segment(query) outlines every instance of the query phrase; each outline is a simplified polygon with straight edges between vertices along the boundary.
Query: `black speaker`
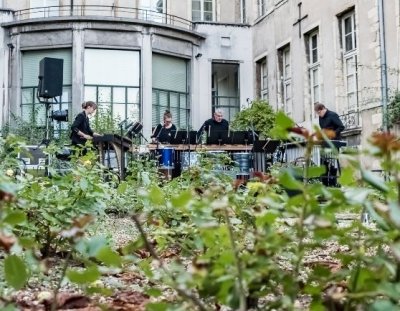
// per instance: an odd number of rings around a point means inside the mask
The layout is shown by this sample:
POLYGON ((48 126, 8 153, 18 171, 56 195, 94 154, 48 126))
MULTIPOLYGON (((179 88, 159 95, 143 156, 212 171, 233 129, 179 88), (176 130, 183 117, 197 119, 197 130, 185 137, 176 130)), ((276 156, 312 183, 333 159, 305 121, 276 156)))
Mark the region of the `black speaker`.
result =
POLYGON ((63 95, 62 94, 63 78, 63 59, 45 57, 40 61, 39 66, 39 82, 38 89, 39 97, 47 98, 51 98, 63 95))

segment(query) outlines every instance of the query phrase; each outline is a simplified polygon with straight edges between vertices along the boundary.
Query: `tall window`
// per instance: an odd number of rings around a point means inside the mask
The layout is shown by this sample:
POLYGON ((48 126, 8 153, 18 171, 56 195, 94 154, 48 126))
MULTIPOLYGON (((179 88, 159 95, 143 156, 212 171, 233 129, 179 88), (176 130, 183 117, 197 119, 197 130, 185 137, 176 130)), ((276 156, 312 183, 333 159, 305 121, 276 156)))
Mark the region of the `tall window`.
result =
POLYGON ((30 18, 41 18, 55 16, 59 16, 59 0, 30 0, 30 18))
POLYGON ((279 62, 280 72, 281 83, 282 95, 282 107, 285 112, 289 115, 293 115, 292 98, 291 72, 291 63, 290 46, 288 45, 278 51, 279 62))
POLYGON ((246 4, 246 0, 241 0, 241 21, 242 23, 246 23, 247 21, 247 17, 246 4))
POLYGON ((311 106, 313 109, 313 104, 320 101, 321 84, 320 77, 320 70, 319 39, 319 35, 317 30, 306 37, 307 43, 308 69, 310 90, 311 100, 311 106))
POLYGON ((212 111, 218 108, 222 109, 224 112, 224 118, 228 120, 232 120, 235 115, 240 109, 239 79, 239 64, 230 64, 212 63, 212 111))
POLYGON ((152 116, 152 120, 153 126, 156 126, 162 119, 163 114, 167 108, 173 114, 173 123, 179 128, 186 128, 188 125, 189 110, 188 77, 188 61, 184 59, 175 57, 167 56, 159 54, 153 54, 152 77, 153 77, 152 86, 152 99, 153 103, 152 116))
POLYGON ((357 42, 356 33, 355 14, 354 10, 342 16, 340 21, 341 31, 341 40, 343 52, 344 74, 347 104, 347 110, 352 111, 357 110, 358 106, 357 91, 358 93, 357 60, 357 42))
POLYGON ((257 73, 258 77, 257 82, 258 95, 260 99, 268 100, 268 74, 267 63, 267 59, 268 58, 264 57, 257 63, 257 73))
POLYGON ((268 0, 258 0, 258 16, 263 16, 266 12, 266 1, 268 0))
POLYGON ((165 5, 164 0, 140 0, 139 13, 139 18, 146 20, 148 20, 162 23, 164 19, 165 7, 165 5))
POLYGON ((84 65, 85 81, 85 100, 91 100, 98 103, 100 111, 109 112, 114 120, 123 120, 127 118, 133 120, 140 120, 140 59, 140 55, 138 51, 113 50, 101 49, 85 49, 85 61, 84 65))
POLYGON ((213 15, 214 9, 214 0, 192 0, 192 20, 195 21, 213 21, 214 19, 214 13, 213 15))

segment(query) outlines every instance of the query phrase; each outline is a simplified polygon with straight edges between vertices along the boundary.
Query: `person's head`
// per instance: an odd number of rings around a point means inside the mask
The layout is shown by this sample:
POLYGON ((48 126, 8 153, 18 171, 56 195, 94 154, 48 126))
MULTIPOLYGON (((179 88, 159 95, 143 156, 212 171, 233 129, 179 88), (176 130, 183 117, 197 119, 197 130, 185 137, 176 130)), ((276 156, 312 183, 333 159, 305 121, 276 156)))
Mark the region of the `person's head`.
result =
POLYGON ((216 109, 214 113, 213 117, 216 122, 222 122, 223 118, 223 113, 222 109, 216 109))
POLYGON ((327 109, 324 105, 320 103, 316 103, 314 106, 314 110, 316 114, 320 117, 324 117, 325 113, 326 115, 327 109))
POLYGON ((164 126, 170 126, 172 123, 172 115, 169 110, 166 110, 164 113, 163 118, 164 126))
POLYGON ((97 108, 97 104, 92 101, 87 101, 83 103, 82 104, 82 109, 85 110, 86 114, 90 115, 94 113, 94 112, 97 108))

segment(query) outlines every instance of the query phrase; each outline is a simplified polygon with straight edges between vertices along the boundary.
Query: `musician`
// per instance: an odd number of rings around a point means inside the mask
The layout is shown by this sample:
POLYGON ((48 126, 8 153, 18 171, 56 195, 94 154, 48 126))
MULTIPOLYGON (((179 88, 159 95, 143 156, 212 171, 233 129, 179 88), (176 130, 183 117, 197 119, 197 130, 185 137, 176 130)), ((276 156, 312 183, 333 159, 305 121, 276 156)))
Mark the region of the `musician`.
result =
POLYGON ((170 143, 171 139, 175 134, 177 130, 176 126, 172 123, 172 115, 169 110, 166 110, 163 116, 163 124, 158 124, 156 128, 155 128, 151 137, 153 142, 154 143, 158 142, 163 143, 170 143))
POLYGON ((72 132, 70 136, 72 145, 75 146, 81 145, 81 146, 85 145, 87 140, 92 140, 94 136, 101 136, 101 134, 96 133, 91 129, 89 121, 89 116, 95 112, 97 108, 97 104, 92 101, 87 101, 82 104, 83 111, 78 114, 75 119, 71 127, 72 132))
POLYGON ((203 132, 203 131, 207 131, 207 132, 211 131, 224 132, 228 133, 229 129, 229 122, 225 119, 223 117, 223 113, 222 109, 217 108, 219 109, 216 109, 213 115, 213 118, 206 120, 200 128, 197 133, 197 139, 199 139, 203 132))
POLYGON ((319 117, 319 124, 321 129, 325 129, 334 131, 335 133, 335 137, 331 137, 331 139, 336 140, 340 140, 341 138, 341 133, 345 128, 337 113, 334 112, 327 109, 324 105, 320 103, 316 103, 314 107, 314 110, 319 117))
MULTIPOLYGON (((345 128, 337 113, 329 110, 321 103, 316 103, 314 107, 315 111, 319 117, 319 124, 322 130, 326 129, 335 132, 335 137, 330 137, 331 139, 336 140, 341 140, 341 133, 345 128)), ((340 164, 336 156, 330 153, 326 154, 322 151, 321 158, 321 164, 326 167, 326 172, 320 177, 322 182, 326 186, 332 186, 336 187, 340 185, 337 182, 338 173, 340 173, 340 164)), ((328 147, 324 143, 322 147, 328 147)), ((339 144, 336 148, 340 148, 339 144)))

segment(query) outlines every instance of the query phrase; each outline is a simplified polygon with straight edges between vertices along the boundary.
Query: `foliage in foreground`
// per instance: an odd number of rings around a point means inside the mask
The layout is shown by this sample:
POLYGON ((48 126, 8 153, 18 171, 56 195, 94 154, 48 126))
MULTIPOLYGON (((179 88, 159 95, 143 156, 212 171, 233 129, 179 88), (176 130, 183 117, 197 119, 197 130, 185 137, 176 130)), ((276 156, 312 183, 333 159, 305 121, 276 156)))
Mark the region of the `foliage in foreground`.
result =
MULTIPOLYGON (((147 306, 148 310, 174 310, 185 309, 216 310, 223 304, 233 310, 246 310, 256 307, 266 310, 279 309, 294 310, 300 298, 308 297, 310 310, 352 310, 356 309, 385 310, 399 308, 400 254, 399 232, 400 224, 399 194, 400 176, 396 157, 400 149, 400 142, 392 134, 383 133, 372 136, 369 155, 380 159, 387 176, 386 181, 363 167, 359 155, 343 153, 347 164, 340 179, 341 188, 328 188, 319 183, 308 183, 321 174, 325 168, 305 166, 300 180, 295 169, 282 167, 276 176, 258 175, 258 179, 245 186, 207 168, 193 167, 179 178, 166 183, 154 177, 154 167, 143 166, 138 162, 132 169, 132 177, 115 188, 102 181, 100 168, 88 159, 76 160, 70 174, 43 179, 26 176, 15 176, 10 169, 11 164, 1 167, 0 184, 0 244, 6 254, 3 275, 9 286, 18 289, 23 288, 33 272, 37 271, 42 259, 46 230, 40 231, 42 221, 48 221, 48 215, 52 210, 49 249, 62 250, 69 255, 62 258, 64 268, 62 276, 79 285, 89 293, 98 292, 106 294, 108 290, 96 287, 94 282, 110 269, 133 270, 152 280, 145 292, 155 297, 156 301, 147 306), (116 209, 120 204, 134 221, 140 234, 117 252, 105 237, 87 236, 86 225, 106 207, 112 204, 116 209), (348 211, 369 211, 374 226, 366 226, 357 219, 346 226, 337 223, 336 214, 348 211), (171 303, 160 294, 165 287, 173 289, 179 296, 171 303), (329 246, 337 249, 324 259, 314 256, 329 246), (59 193, 61 199, 56 202, 47 198, 45 189, 59 193), (84 268, 70 267, 71 259, 83 264, 84 268), (32 187, 39 187, 40 200, 33 195, 32 187), (142 256, 145 249, 150 256, 142 256), (36 243, 25 243, 33 238, 36 243)), ((274 134, 280 137, 299 135, 308 142, 305 157, 308 164, 315 137, 324 137, 325 133, 293 130, 293 122, 282 114, 278 114, 274 134)), ((3 157, 8 141, 1 144, 3 157)), ((0 293, 6 301, 9 289, 0 293)))

